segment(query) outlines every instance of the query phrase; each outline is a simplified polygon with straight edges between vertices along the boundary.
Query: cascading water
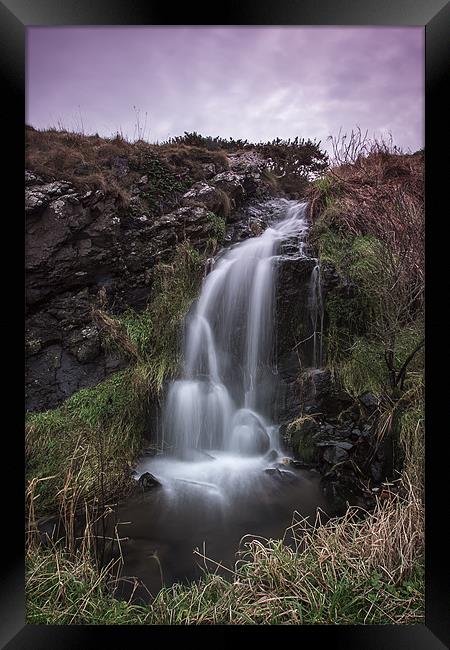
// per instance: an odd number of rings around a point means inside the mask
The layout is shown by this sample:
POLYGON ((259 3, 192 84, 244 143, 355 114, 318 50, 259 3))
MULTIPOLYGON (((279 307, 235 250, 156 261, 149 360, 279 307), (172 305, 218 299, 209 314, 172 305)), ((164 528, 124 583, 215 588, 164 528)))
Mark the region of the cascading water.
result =
MULTIPOLYGON (((262 206, 263 210, 275 210, 278 218, 259 236, 239 243, 222 252, 205 278, 200 296, 185 320, 184 361, 181 377, 170 384, 163 413, 163 454, 142 458, 137 467, 137 477, 146 472, 152 472, 162 485, 119 509, 117 516, 123 523, 120 532, 130 540, 117 550, 125 565, 125 572, 138 577, 151 589, 160 589, 163 571, 165 584, 198 577, 201 572, 191 552, 197 546, 223 565, 232 567, 240 538, 246 533, 279 538, 291 523, 293 510, 313 518, 317 507, 328 508, 315 473, 280 462, 278 426, 273 421, 278 386, 275 332, 277 273, 283 262, 307 257, 306 237, 308 228, 305 204, 279 199, 262 206)), ((309 341, 314 341, 311 363, 320 363, 322 308, 319 267, 315 263, 306 292, 305 321, 309 341)), ((126 598, 132 595, 124 584, 126 598)), ((307 269, 312 259, 305 259, 307 269)), ((218 571, 217 562, 211 568, 218 571)))
MULTIPOLYGON (((277 262, 280 244, 288 238, 297 236, 301 250, 307 230, 306 204, 286 201, 284 217, 277 223, 267 228, 263 234, 233 246, 220 257, 211 273, 206 277, 199 300, 188 319, 184 347, 185 360, 182 378, 172 383, 169 389, 164 418, 164 444, 180 455, 188 449, 226 450, 240 454, 259 454, 278 446, 276 427, 270 423, 270 409, 273 400, 274 368, 274 305, 277 262)), ((316 281, 314 296, 314 332, 316 332, 319 307, 316 281)), ((316 346, 314 333, 314 355, 316 358, 316 346)))

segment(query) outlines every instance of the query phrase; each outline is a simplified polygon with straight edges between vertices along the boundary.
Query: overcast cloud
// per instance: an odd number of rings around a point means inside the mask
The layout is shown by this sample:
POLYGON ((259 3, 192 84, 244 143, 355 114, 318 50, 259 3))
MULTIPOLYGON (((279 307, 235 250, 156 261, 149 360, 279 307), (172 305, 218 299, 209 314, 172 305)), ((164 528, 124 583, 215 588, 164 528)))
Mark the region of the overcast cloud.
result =
POLYGON ((154 141, 195 130, 205 135, 240 138, 255 141, 296 136, 319 139, 325 144, 328 135, 350 130, 357 125, 377 137, 391 132, 397 145, 413 151, 424 146, 423 108, 424 104, 424 28, 284 27, 257 28, 221 27, 204 28, 104 27, 28 27, 27 58, 27 123, 39 128, 61 124, 68 129, 80 129, 82 122, 85 132, 109 136, 119 131, 132 140, 136 135, 136 114, 133 106, 140 110, 142 120, 147 111, 147 139, 154 141))

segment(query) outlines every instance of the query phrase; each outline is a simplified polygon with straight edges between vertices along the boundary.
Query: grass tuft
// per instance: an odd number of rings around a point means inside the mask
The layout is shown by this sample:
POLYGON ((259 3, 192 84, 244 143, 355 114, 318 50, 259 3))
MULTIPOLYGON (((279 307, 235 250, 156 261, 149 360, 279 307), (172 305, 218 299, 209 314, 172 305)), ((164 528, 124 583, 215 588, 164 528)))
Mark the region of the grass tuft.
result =
POLYGON ((58 549, 35 551, 28 562, 27 599, 28 623, 93 623, 179 625, 224 624, 412 624, 422 622, 424 614, 423 571, 423 511, 421 501, 405 478, 402 495, 387 492, 371 514, 352 507, 344 516, 322 523, 320 515, 314 524, 296 515, 292 528, 286 530, 286 537, 294 538, 291 547, 282 540, 243 538, 237 563, 228 580, 214 573, 207 573, 199 582, 188 585, 177 584, 162 589, 148 605, 138 606, 115 602, 106 575, 93 572, 86 558, 78 556, 69 561, 58 549))

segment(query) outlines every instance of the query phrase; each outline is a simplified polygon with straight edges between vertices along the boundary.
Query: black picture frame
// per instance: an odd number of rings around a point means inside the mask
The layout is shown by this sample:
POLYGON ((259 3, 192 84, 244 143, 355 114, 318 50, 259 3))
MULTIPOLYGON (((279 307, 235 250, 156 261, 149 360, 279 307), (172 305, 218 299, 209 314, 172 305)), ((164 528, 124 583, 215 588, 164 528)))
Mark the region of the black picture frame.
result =
MULTIPOLYGON (((442 451, 446 432, 439 424, 439 409, 444 416, 446 401, 446 384, 435 379, 431 366, 445 350, 445 344, 438 353, 443 324, 432 304, 441 297, 438 261, 445 262, 445 253, 438 248, 444 244, 435 225, 444 221, 446 202, 445 164, 440 159, 440 151, 445 148, 444 94, 448 81, 450 8, 446 0, 288 0, 223 3, 221 15, 213 17, 206 6, 186 4, 175 11, 169 4, 131 0, 3 0, 0 4, 0 36, 3 101, 3 135, 8 139, 2 154, 7 163, 3 178, 3 189, 13 206, 3 211, 3 273, 2 303, 7 307, 1 321, 4 362, 11 391, 3 412, 15 414, 11 424, 4 427, 4 441, 12 442, 12 450, 5 454, 0 472, 3 482, 3 541, 6 545, 1 569, 0 596, 0 647, 15 649, 89 648, 154 640, 154 634, 172 632, 190 636, 192 628, 147 626, 35 626, 25 624, 24 566, 24 469, 22 374, 19 350, 23 349, 23 330, 20 319, 23 312, 23 190, 25 101, 25 34, 27 26, 38 25, 341 25, 423 26, 425 30, 426 62, 425 138, 426 146, 426 275, 427 281, 426 350, 427 360, 426 389, 426 616, 424 625, 404 626, 284 626, 284 631, 294 635, 297 642, 330 643, 335 647, 356 648, 360 650, 396 650, 418 648, 437 650, 450 645, 448 542, 439 525, 445 516, 438 504, 440 495, 445 495, 447 455, 442 451), (17 385, 9 379, 13 369, 17 370, 17 385), (9 248, 15 252, 11 260, 5 260, 9 248)), ((237 628, 259 634, 263 626, 229 627, 231 636, 237 628)))

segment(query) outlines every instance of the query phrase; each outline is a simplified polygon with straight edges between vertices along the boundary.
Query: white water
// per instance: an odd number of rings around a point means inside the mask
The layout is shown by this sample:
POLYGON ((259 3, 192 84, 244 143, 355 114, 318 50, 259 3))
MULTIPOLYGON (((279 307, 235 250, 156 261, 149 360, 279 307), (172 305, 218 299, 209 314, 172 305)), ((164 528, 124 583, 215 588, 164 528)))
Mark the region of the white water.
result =
MULTIPOLYGON (((281 259, 306 257, 307 223, 304 204, 278 199, 266 207, 272 211, 275 207, 279 218, 259 236, 230 247, 217 258, 205 279, 199 298, 186 319, 183 366, 180 378, 170 384, 163 412, 163 454, 142 458, 137 468, 137 476, 149 471, 161 482, 162 488, 151 490, 143 500, 125 504, 118 518, 130 523, 121 530, 130 540, 119 549, 127 570, 156 591, 161 585, 161 566, 166 584, 198 577, 199 571, 192 550, 197 547, 214 560, 232 567, 240 539, 246 534, 270 537, 282 536, 291 523, 293 510, 313 518, 317 507, 326 508, 318 477, 312 473, 280 462, 279 427, 273 421, 278 385, 275 332, 277 270, 281 259)), ((319 267, 315 264, 309 282, 309 299, 304 316, 311 350, 308 355, 312 364, 320 364, 322 307, 319 267)))
MULTIPOLYGON (((164 510, 177 513, 188 493, 207 510, 213 503, 225 508, 252 496, 260 501, 265 492, 273 494, 273 478, 263 470, 280 459, 279 426, 270 419, 274 413, 278 383, 276 363, 275 318, 277 271, 281 257, 306 257, 306 240, 308 229, 305 203, 281 199, 270 203, 271 210, 276 209, 275 221, 261 235, 236 244, 223 251, 204 280, 200 295, 186 319, 183 354, 184 362, 180 378, 170 383, 163 411, 161 440, 164 455, 142 458, 137 468, 138 475, 148 471, 153 472, 164 486, 164 510), (275 450, 270 461, 264 455, 270 450, 275 450)), ((313 365, 320 365, 322 355, 321 346, 322 305, 319 266, 315 264, 309 283, 308 312, 305 316, 310 325, 311 356, 313 365)))
MULTIPOLYGON (((194 449, 227 451, 236 455, 261 455, 270 448, 278 448, 277 429, 270 421, 273 397, 275 367, 274 350, 274 317, 276 273, 280 244, 289 238, 296 236, 301 254, 308 226, 305 215, 306 204, 284 200, 282 217, 259 236, 234 245, 219 258, 212 271, 205 279, 198 302, 188 318, 184 348, 184 365, 182 377, 172 383, 169 389, 164 416, 164 445, 181 456, 187 450, 194 449)), ((313 281, 316 329, 318 315, 317 282, 313 281)), ((314 357, 316 357, 316 335, 314 335, 314 357)))

